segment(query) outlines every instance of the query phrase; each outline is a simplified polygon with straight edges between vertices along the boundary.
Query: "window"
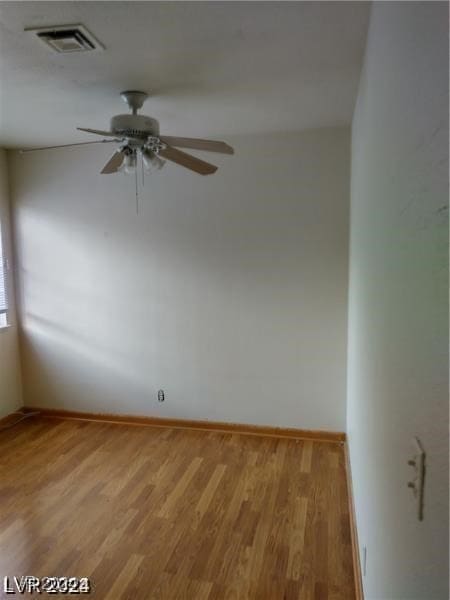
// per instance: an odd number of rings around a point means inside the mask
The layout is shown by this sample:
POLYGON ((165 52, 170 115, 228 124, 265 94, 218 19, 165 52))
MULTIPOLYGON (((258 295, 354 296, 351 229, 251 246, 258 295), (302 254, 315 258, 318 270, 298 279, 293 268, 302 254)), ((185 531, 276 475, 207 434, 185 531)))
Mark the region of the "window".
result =
POLYGON ((7 313, 7 305, 6 282, 6 257, 3 248, 1 234, 1 227, 0 230, 0 328, 8 326, 7 313))

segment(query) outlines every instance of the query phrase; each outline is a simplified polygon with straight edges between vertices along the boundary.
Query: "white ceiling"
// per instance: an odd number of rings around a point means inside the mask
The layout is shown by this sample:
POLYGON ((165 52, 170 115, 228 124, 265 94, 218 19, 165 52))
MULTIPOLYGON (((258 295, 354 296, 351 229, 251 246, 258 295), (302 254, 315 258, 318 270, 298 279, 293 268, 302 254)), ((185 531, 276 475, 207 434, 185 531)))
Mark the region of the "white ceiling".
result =
POLYGON ((110 115, 128 111, 117 94, 124 89, 140 89, 152 93, 142 112, 158 118, 163 133, 189 136, 226 138, 231 135, 291 131, 348 124, 351 120, 366 37, 369 4, 364 2, 4 2, 0 2, 0 146, 16 147, 86 141, 86 135, 76 131, 75 126, 108 128, 110 115), (106 46, 105 51, 97 53, 54 54, 30 34, 23 31, 25 27, 69 24, 82 23, 106 46))

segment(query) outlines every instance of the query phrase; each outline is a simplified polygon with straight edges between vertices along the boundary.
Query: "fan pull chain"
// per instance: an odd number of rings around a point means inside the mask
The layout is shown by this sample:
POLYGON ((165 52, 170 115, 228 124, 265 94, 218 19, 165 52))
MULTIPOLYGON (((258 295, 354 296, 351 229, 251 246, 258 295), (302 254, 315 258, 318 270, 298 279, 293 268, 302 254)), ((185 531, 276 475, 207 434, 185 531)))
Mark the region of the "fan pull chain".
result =
POLYGON ((138 170, 136 165, 135 174, 135 189, 136 207, 136 214, 139 214, 139 207, 138 188, 138 170))

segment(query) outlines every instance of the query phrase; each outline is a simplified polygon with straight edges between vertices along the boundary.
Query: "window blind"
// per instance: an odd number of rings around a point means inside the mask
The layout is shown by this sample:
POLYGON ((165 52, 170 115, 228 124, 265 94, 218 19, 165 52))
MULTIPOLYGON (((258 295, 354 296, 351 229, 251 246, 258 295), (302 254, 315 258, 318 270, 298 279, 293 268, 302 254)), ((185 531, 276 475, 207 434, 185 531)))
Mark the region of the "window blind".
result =
POLYGON ((0 232, 0 325, 4 321, 7 310, 6 280, 6 258, 4 254, 1 235, 1 229, 0 232))

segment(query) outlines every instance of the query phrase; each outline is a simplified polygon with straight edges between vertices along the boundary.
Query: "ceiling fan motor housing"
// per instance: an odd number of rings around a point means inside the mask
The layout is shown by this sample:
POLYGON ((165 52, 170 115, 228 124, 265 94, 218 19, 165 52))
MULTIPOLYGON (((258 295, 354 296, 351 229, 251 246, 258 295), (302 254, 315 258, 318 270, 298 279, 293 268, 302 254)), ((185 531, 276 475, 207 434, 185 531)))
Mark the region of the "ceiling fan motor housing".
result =
POLYGON ((155 136, 159 136, 159 124, 157 120, 144 115, 130 114, 122 114, 112 117, 110 124, 110 130, 118 135, 133 138, 146 138, 150 135, 155 136))

